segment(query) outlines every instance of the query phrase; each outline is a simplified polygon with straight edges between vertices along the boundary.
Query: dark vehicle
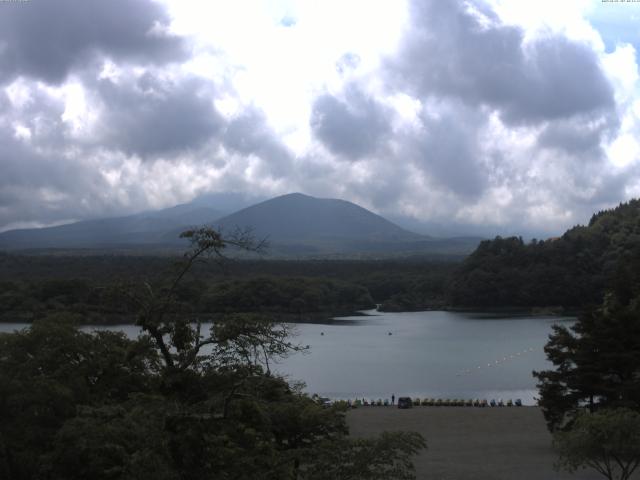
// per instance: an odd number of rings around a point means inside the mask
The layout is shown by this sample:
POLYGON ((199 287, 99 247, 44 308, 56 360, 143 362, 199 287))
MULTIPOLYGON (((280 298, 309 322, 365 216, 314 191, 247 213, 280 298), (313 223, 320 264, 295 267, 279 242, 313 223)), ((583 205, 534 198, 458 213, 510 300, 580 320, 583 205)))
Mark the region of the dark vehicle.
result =
POLYGON ((413 403, 410 397, 399 397, 397 402, 398 408, 404 409, 408 408, 412 408, 413 404, 413 403))

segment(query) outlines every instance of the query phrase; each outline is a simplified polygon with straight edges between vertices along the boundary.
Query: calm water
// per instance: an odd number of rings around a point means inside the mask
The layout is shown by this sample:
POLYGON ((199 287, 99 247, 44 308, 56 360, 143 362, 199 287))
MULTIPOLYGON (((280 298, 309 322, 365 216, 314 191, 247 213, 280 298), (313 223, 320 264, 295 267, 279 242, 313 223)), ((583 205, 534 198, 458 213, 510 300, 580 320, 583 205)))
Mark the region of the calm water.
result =
MULTIPOLYGON (((549 368, 543 350, 553 323, 572 322, 572 318, 544 317, 494 317, 473 314, 431 311, 427 312, 392 313, 340 318, 326 324, 300 324, 295 326, 297 343, 311 346, 308 353, 294 355, 280 362, 274 369, 293 380, 305 380, 308 391, 333 398, 390 398, 392 394, 399 396, 446 398, 521 398, 525 404, 534 404, 537 393, 531 371, 549 368)), ((17 328, 24 328, 25 324, 0 324, 0 331, 11 331, 17 328)), ((115 326, 134 338, 138 331, 134 326, 115 326)))

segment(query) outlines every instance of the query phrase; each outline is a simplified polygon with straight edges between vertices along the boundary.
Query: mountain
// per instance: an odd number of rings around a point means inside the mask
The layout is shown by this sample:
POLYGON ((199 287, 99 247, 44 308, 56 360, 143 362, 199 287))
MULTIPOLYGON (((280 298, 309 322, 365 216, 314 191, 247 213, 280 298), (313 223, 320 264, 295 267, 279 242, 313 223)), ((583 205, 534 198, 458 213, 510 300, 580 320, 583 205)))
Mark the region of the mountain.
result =
POLYGON ((293 193, 274 198, 246 208, 218 220, 215 224, 225 228, 239 226, 250 225, 258 236, 268 235, 272 240, 282 242, 335 238, 360 240, 395 241, 412 241, 424 239, 425 237, 403 229, 383 218, 351 202, 335 199, 321 199, 298 193, 293 193))
POLYGON ((196 205, 213 207, 228 214, 239 210, 268 199, 266 197, 249 192, 215 192, 213 193, 205 193, 195 198, 189 205, 196 205))
POLYGON ((299 193, 293 193, 271 199, 249 207, 217 220, 214 225, 227 232, 240 228, 251 227, 256 238, 261 239, 266 238, 270 246, 270 251, 276 254, 311 255, 341 254, 410 253, 469 253, 478 243, 480 239, 436 239, 406 230, 378 215, 353 203, 344 200, 316 198, 299 193))
POLYGON ((212 198, 202 197, 190 203, 161 210, 122 217, 83 221, 55 227, 17 230, 0 233, 0 249, 12 250, 23 249, 141 249, 148 251, 185 249, 186 241, 179 238, 180 233, 190 227, 205 224, 216 227, 227 233, 240 229, 250 228, 257 239, 267 239, 269 246, 268 253, 273 256, 370 256, 442 254, 459 255, 470 253, 481 240, 477 238, 438 239, 408 231, 374 213, 351 202, 335 199, 323 199, 296 193, 270 199, 241 209, 231 214, 226 214, 212 207, 210 202, 217 200, 224 206, 241 205, 250 198, 233 195, 212 198))
POLYGON ((211 223, 226 213, 210 207, 197 204, 184 204, 161 210, 145 212, 128 216, 82 221, 48 228, 11 230, 0 234, 0 248, 11 250, 16 249, 70 248, 107 248, 164 244, 166 232, 185 226, 211 223))

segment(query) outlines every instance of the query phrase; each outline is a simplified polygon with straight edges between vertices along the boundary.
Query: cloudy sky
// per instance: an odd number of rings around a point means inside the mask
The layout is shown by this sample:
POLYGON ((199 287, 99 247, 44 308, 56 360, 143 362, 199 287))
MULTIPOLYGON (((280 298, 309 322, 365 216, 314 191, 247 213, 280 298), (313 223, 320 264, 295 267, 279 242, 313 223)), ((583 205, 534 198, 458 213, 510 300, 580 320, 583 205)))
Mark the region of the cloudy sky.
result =
POLYGON ((0 2, 0 230, 58 224, 80 219, 118 215, 187 202, 205 193, 246 192, 265 197, 297 191, 317 196, 349 199, 384 215, 459 227, 556 234, 575 224, 587 222, 592 212, 640 195, 640 82, 638 74, 640 39, 640 3, 589 1, 300 0, 202 2, 198 0, 30 0, 0 2))

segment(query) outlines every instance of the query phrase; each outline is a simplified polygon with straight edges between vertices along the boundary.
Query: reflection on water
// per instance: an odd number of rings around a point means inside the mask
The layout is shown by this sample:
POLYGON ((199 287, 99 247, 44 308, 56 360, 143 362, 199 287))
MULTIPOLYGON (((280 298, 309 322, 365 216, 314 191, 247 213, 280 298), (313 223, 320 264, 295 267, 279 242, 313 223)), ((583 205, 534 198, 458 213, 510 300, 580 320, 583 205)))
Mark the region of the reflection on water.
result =
MULTIPOLYGON (((490 315, 467 313, 428 311, 424 312, 388 313, 340 318, 321 324, 296 324, 297 343, 311 346, 307 354, 296 354, 279 362, 274 369, 292 380, 305 380, 308 391, 333 398, 387 398, 400 396, 446 398, 522 399, 525 404, 534 404, 536 393, 532 371, 549 368, 543 350, 553 323, 572 322, 572 318, 490 315)), ((138 334, 139 328, 129 325, 107 328, 120 329, 133 338, 138 334)), ((0 332, 24 328, 24 324, 0 324, 0 332)), ((84 327, 88 330, 108 327, 84 327)))
POLYGON ((338 318, 319 320, 307 321, 296 323, 296 325, 302 325, 306 324, 321 325, 354 326, 361 326, 366 325, 361 322, 361 319, 371 317, 363 317, 359 316, 357 317, 350 317, 338 318))

